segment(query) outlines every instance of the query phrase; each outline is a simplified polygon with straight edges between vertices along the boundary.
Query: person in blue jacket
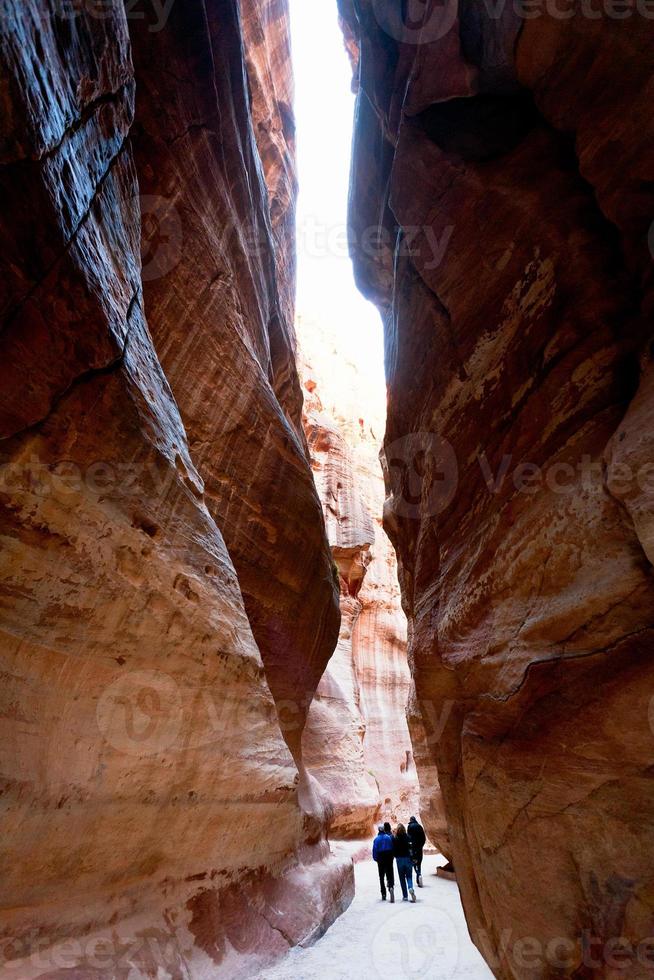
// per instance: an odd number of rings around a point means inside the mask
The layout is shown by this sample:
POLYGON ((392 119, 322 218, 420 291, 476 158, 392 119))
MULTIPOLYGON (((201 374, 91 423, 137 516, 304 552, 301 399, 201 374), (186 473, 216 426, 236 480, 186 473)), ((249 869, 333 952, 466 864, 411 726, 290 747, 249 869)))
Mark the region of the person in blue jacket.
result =
POLYGON ((373 843, 372 856, 377 864, 381 890, 382 901, 386 901, 386 884, 387 884, 391 903, 394 903, 394 876, 393 861, 394 857, 393 848, 393 837, 385 831, 384 825, 379 825, 378 834, 373 843))

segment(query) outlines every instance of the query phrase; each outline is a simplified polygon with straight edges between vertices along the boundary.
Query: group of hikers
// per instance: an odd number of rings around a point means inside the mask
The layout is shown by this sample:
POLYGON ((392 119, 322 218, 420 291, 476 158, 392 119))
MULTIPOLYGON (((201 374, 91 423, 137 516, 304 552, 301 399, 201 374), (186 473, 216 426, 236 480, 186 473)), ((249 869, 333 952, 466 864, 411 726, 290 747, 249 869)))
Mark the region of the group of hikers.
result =
POLYGON ((423 829, 414 816, 411 816, 407 829, 401 822, 393 833, 388 822, 378 827, 378 834, 374 841, 372 855, 377 864, 381 889, 382 900, 385 901, 387 896, 387 886, 391 904, 395 901, 394 892, 395 883, 393 862, 396 861, 400 884, 404 901, 416 902, 416 896, 413 886, 413 870, 415 869, 417 885, 422 888, 422 868, 423 850, 427 839, 423 829))

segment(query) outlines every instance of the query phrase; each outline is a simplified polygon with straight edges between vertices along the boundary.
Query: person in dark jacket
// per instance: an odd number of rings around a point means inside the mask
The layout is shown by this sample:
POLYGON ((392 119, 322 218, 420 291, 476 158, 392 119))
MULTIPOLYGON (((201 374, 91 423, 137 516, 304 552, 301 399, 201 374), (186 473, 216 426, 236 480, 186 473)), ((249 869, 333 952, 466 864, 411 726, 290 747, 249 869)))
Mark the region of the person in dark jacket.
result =
POLYGON ((390 902, 394 904, 393 838, 388 832, 387 834, 383 825, 378 826, 378 834, 373 843, 373 848, 372 855, 377 864, 381 890, 382 901, 386 901, 386 884, 388 884, 390 902))
POLYGON ((397 865, 399 878, 403 896, 403 901, 408 901, 410 893, 412 903, 416 901, 416 896, 413 888, 412 871, 413 866, 412 863, 411 840, 407 833, 403 824, 399 824, 396 830, 393 840, 393 852, 397 865))
POLYGON ((426 836, 423 828, 418 822, 414 816, 411 816, 407 829, 407 832, 411 840, 413 864, 416 872, 416 876, 418 887, 423 887, 422 875, 421 871, 423 856, 423 851, 426 841, 426 836))

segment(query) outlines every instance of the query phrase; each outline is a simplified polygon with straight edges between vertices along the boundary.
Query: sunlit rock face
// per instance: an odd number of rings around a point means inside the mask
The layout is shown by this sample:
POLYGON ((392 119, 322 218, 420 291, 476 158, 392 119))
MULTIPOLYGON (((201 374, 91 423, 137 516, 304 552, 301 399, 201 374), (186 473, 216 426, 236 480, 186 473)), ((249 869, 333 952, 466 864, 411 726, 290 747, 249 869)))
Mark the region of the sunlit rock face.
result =
POLYGON ((383 379, 365 376, 343 355, 342 346, 327 325, 314 319, 300 319, 300 341, 305 358, 300 367, 305 389, 305 425, 317 487, 323 506, 328 534, 340 587, 341 627, 338 644, 318 687, 303 736, 303 760, 322 787, 333 811, 330 827, 331 837, 361 838, 369 836, 378 820, 405 821, 419 810, 417 778, 406 720, 410 683, 406 654, 406 619, 401 608, 395 555, 381 524, 384 490, 378 455, 383 428, 384 396, 383 379))
POLYGON ((131 978, 247 975, 272 957, 319 934, 351 898, 351 873, 328 856, 320 797, 302 763, 300 745, 304 716, 337 639, 339 615, 330 555, 301 425, 301 392, 295 367, 292 311, 294 248, 291 233, 295 189, 287 13, 282 3, 161 4, 163 19, 136 17, 121 0, 100 5, 7 0, 2 17, 2 274, 0 344, 0 588, 2 881, 0 888, 0 971, 10 976, 131 978))
POLYGON ((625 975, 642 976, 643 939, 651 936, 654 895, 652 673, 651 409, 652 221, 654 217, 654 162, 650 102, 654 93, 652 23, 633 6, 624 17, 588 16, 575 4, 563 19, 543 10, 524 22, 507 3, 492 20, 489 6, 467 3, 414 5, 411 28, 398 23, 391 0, 342 2, 359 88, 352 181, 353 256, 358 283, 385 313, 389 413, 385 444, 387 475, 386 525, 397 548, 415 684, 413 718, 431 737, 431 750, 416 752, 424 793, 438 766, 452 850, 471 932, 499 976, 547 976, 556 971, 610 975, 610 944, 623 936, 625 975), (374 248, 364 232, 382 228, 374 248))

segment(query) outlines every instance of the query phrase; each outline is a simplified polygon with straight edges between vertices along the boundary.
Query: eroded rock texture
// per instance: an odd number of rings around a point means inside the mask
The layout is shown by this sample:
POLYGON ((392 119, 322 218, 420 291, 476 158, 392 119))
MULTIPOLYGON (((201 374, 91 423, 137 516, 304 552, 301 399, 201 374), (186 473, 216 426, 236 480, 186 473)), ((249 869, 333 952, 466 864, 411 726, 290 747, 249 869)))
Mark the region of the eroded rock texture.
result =
POLYGON ((651 370, 649 366, 653 271, 647 233, 654 218, 653 79, 652 21, 633 6, 620 19, 575 3, 522 21, 513 7, 468 3, 412 5, 413 23, 403 25, 391 0, 340 1, 341 12, 359 47, 354 54, 359 89, 352 181, 353 254, 358 283, 385 313, 389 412, 385 446, 388 494, 386 525, 397 549, 416 691, 413 713, 428 734, 439 731, 430 751, 417 753, 424 796, 437 764, 448 821, 451 848, 472 935, 501 976, 610 975, 616 964, 605 944, 625 939, 624 975, 644 975, 642 942, 654 928, 652 662, 654 595, 651 560, 651 370), (384 230, 376 248, 363 235, 370 227, 384 230))
POLYGON ((381 526, 384 491, 379 455, 385 405, 379 378, 365 374, 344 356, 341 345, 323 322, 300 320, 299 336, 305 360, 300 364, 305 390, 305 425, 317 487, 323 504, 328 535, 340 587, 341 627, 338 644, 318 687, 303 736, 303 759, 322 787, 333 812, 330 827, 330 837, 366 838, 380 819, 407 822, 410 815, 419 811, 417 777, 405 715, 411 684, 406 655, 406 618, 401 610, 396 561, 392 546, 381 526))
MULTIPOLYGON (((143 22, 133 32, 138 88, 134 142, 142 192, 153 203, 162 232, 174 221, 178 251, 176 264, 165 277, 148 277, 144 289, 149 323, 157 350, 184 420, 194 461, 204 481, 206 506, 219 523, 236 569, 248 616, 264 661, 272 693, 278 702, 308 704, 336 638, 337 619, 319 505, 306 459, 306 445, 301 423, 302 398, 295 368, 292 296, 294 287, 293 230, 295 188, 288 28, 282 3, 245 3, 240 24, 238 4, 214 2, 190 11, 175 3, 168 28, 154 44, 143 22), (242 29, 248 45, 244 51, 234 43, 242 29), (252 110, 248 93, 248 79, 253 78, 252 110)), ((286 729, 290 745, 296 751, 303 718, 286 729)))
POLYGON ((0 352, 0 583, 2 883, 0 887, 0 963, 11 976, 191 977, 246 974, 270 957, 318 934, 351 898, 351 875, 327 855, 320 802, 301 761, 300 742, 305 712, 334 646, 338 630, 337 589, 301 423, 301 393, 294 361, 292 220, 295 189, 287 14, 282 2, 170 4, 164 23, 117 0, 102 5, 6 0, 2 12, 1 186, 3 199, 0 352))

